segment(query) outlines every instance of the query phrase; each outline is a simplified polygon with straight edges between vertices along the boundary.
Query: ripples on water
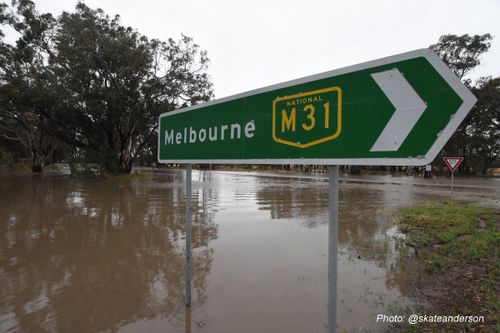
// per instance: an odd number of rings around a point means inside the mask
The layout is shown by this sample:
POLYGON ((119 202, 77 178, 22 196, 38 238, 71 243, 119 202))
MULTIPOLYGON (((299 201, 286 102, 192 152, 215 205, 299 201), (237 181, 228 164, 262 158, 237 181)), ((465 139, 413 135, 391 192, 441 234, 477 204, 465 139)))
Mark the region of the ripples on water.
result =
MULTIPOLYGON (((264 175, 253 173, 193 172, 193 242, 194 302, 192 313, 184 310, 184 227, 185 197, 183 172, 170 170, 143 178, 131 179, 83 180, 61 175, 21 176, 0 179, 0 222, 0 331, 5 332, 84 332, 107 331, 182 332, 189 331, 226 332, 324 332, 326 319, 327 261, 327 181, 316 177, 304 178, 264 175)), ((387 221, 396 208, 426 197, 399 186, 363 186, 343 184, 340 193, 339 326, 349 330, 357 330, 361 327, 377 330, 385 329, 374 324, 375 314, 396 303, 411 304, 407 296, 407 274, 390 268, 397 255, 390 241, 394 233, 387 221)))

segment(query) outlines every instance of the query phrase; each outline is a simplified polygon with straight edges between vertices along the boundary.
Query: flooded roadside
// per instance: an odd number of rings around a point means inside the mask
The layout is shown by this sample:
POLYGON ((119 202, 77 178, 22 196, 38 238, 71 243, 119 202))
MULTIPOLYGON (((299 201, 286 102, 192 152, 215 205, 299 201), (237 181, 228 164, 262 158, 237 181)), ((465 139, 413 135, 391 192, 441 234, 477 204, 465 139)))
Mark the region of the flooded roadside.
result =
MULTIPOLYGON (((193 238, 194 288, 192 313, 186 313, 184 306, 184 226, 185 196, 182 171, 169 170, 138 178, 95 180, 74 179, 66 175, 20 176, 0 179, 0 260, 0 331, 43 331, 200 332, 325 332, 326 326, 328 183, 321 177, 304 179, 291 176, 272 177, 234 172, 193 172, 193 238)), ((408 270, 401 271, 395 264, 397 253, 393 240, 396 231, 387 220, 398 208, 422 201, 440 199, 448 195, 442 191, 401 184, 357 183, 346 181, 341 184, 340 196, 339 327, 348 331, 382 331, 388 327, 375 323, 376 314, 395 306, 412 306, 414 301, 409 295, 408 282, 416 277, 408 270)), ((471 189, 460 189, 465 197, 471 189)), ((494 190, 485 194, 495 199, 494 190)))

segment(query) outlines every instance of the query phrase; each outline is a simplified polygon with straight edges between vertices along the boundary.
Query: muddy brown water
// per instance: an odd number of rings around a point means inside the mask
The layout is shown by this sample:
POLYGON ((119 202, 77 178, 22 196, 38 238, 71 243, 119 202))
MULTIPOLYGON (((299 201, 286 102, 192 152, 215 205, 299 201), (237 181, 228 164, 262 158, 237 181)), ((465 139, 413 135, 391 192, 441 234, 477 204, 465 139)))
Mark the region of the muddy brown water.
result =
MULTIPOLYGON (((185 205, 184 174, 182 170, 168 170, 137 178, 79 179, 59 174, 37 176, 23 175, 0 176, 0 332, 326 332, 328 185, 324 178, 313 176, 301 177, 229 172, 193 172, 193 307, 187 312, 184 306, 184 219, 185 205)), ((377 314, 401 311, 417 302, 409 294, 409 282, 417 277, 412 271, 399 265, 394 237, 400 237, 390 220, 398 208, 422 201, 440 200, 447 197, 443 190, 429 190, 402 183, 378 182, 370 177, 368 184, 342 182, 340 193, 339 272, 338 328, 350 332, 387 330, 387 325, 374 322, 377 314)), ((496 192, 485 196, 495 203, 496 192)))

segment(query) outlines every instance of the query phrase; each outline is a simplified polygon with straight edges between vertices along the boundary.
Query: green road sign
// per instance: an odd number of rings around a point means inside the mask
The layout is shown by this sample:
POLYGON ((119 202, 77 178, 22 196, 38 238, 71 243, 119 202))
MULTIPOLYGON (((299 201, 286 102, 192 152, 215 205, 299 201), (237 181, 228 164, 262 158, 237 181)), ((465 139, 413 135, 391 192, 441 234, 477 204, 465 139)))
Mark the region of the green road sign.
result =
POLYGON ((159 118, 158 160, 163 163, 226 163, 249 164, 320 164, 337 165, 342 164, 375 165, 425 165, 432 161, 474 105, 476 98, 431 50, 422 49, 283 83, 163 114, 159 118))

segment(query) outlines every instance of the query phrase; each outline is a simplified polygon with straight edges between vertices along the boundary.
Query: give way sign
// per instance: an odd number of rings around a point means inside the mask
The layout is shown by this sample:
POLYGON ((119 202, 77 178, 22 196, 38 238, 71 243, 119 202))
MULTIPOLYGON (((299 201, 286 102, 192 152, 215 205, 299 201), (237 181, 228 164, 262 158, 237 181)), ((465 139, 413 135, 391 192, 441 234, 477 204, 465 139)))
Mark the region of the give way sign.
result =
POLYGON ((452 172, 460 165, 463 160, 463 157, 443 157, 443 159, 449 168, 452 172))

